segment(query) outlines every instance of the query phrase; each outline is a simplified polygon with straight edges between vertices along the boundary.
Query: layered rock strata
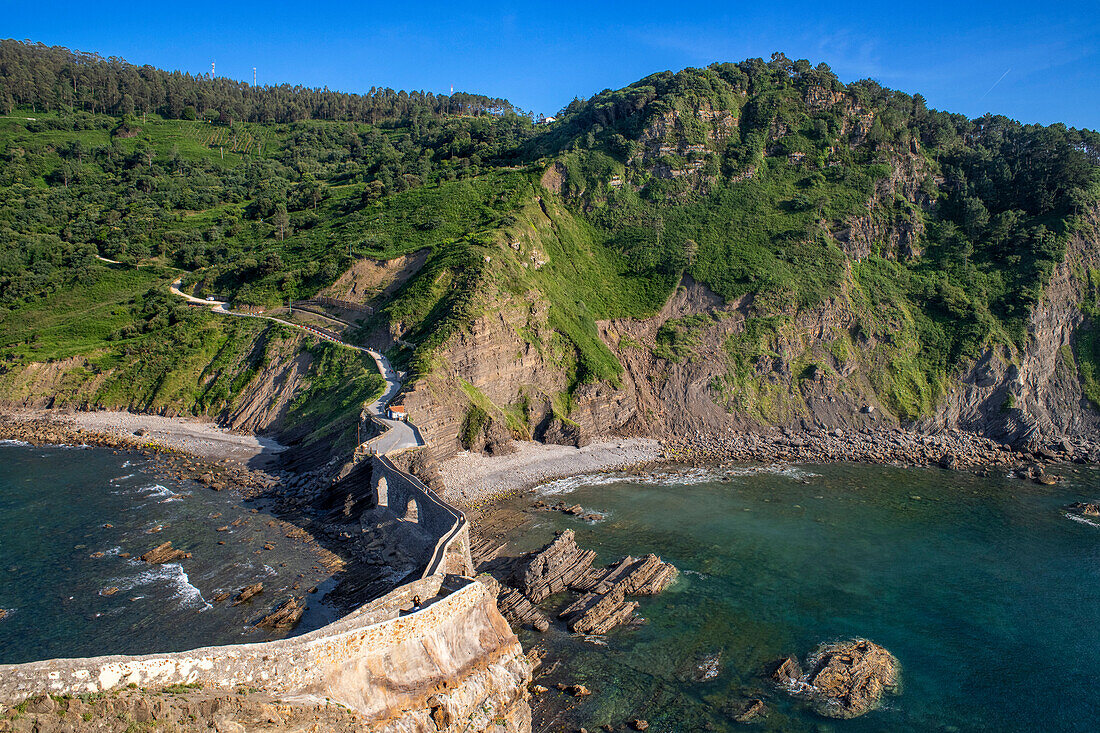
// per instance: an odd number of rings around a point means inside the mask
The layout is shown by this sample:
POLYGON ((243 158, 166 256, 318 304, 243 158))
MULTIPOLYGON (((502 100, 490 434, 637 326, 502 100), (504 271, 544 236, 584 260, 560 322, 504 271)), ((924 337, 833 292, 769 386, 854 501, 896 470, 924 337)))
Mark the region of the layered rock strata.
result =
POLYGON ((498 597, 502 612, 514 625, 528 625, 540 631, 549 629, 549 621, 543 612, 535 605, 558 593, 570 590, 580 595, 556 614, 574 633, 603 634, 620 625, 635 621, 638 603, 626 597, 659 593, 673 581, 677 574, 676 568, 653 554, 637 559, 629 556, 607 567, 592 567, 596 552, 578 547, 572 530, 565 530, 539 552, 518 559, 511 573, 511 580, 520 590, 498 583, 498 597))

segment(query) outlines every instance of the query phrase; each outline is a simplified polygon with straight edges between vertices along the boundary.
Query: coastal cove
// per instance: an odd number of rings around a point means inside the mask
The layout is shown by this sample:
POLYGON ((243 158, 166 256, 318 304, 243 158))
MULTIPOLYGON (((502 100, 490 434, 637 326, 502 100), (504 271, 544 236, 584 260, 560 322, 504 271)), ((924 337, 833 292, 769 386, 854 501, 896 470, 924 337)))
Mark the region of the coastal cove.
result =
MULTIPOLYGON (((546 633, 520 632, 525 648, 540 644, 548 650, 534 682, 550 689, 532 698, 535 717, 546 725, 593 729, 639 717, 658 730, 739 730, 733 718, 747 699, 764 699, 767 713, 753 729, 783 731, 820 731, 825 721, 767 678, 767 665, 791 653, 803 660, 818 644, 856 637, 868 638, 894 653, 901 665, 902 690, 864 718, 827 723, 833 731, 1088 730, 1093 697, 1090 671, 1100 664, 1100 637, 1091 619, 1100 597, 1099 522, 1066 512, 1065 504, 1096 498, 1100 470, 1065 466, 1063 483, 1049 488, 996 473, 988 478, 940 469, 853 465, 727 465, 641 475, 609 474, 560 480, 501 503, 495 513, 525 512, 527 520, 508 533, 507 556, 542 548, 559 530, 573 529, 579 546, 597 551, 599 564, 654 551, 681 570, 678 580, 660 596, 642 599, 638 612, 647 623, 596 637, 569 634, 559 622, 546 633), (587 522, 565 513, 531 508, 535 500, 576 505, 604 519, 587 522), (554 688, 558 682, 586 685, 593 695, 578 700, 554 688)), ((546 609, 562 605, 562 599, 549 599, 546 609)))
POLYGON ((309 607, 295 635, 327 624, 336 614, 322 600, 332 578, 334 555, 291 536, 294 528, 255 503, 246 503, 236 491, 213 491, 194 481, 164 475, 150 457, 134 451, 115 451, 85 446, 32 446, 6 440, 0 447, 0 506, 8 525, 0 540, 0 606, 9 612, 0 625, 0 665, 51 658, 172 651, 206 645, 259 641, 286 635, 254 628, 254 623, 280 601, 293 595, 309 596, 309 607), (166 541, 192 557, 160 564, 145 563, 139 556, 166 541), (262 581, 265 591, 239 607, 231 604, 240 587, 262 581))

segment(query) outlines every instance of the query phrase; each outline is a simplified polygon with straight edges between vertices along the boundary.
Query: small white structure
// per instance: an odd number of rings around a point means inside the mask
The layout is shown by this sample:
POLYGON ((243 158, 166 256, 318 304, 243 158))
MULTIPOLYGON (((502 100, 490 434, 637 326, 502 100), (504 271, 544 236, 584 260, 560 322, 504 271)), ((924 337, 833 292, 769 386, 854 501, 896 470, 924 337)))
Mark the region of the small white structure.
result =
POLYGON ((407 414, 403 404, 390 404, 387 408, 386 414, 389 419, 394 420, 407 421, 407 414))

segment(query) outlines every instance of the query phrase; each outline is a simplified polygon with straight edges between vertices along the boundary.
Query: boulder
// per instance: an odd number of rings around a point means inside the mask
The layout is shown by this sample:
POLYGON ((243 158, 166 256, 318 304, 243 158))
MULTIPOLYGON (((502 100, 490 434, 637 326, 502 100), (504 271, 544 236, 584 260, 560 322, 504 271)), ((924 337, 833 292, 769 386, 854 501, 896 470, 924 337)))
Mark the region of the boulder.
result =
POLYGON ((191 558, 192 554, 172 547, 172 542, 168 541, 141 555, 140 559, 149 564, 161 564, 178 560, 191 558))
POLYGON ((235 606, 245 602, 262 592, 264 587, 262 582, 257 582, 259 583, 251 584, 241 589, 233 604, 235 606))
POLYGON ((811 690, 811 701, 815 712, 824 716, 843 719, 858 717, 877 707, 884 692, 896 693, 900 685, 900 667, 896 659, 884 648, 865 639, 855 639, 834 644, 823 645, 809 658, 808 665, 811 670, 805 679, 811 690))

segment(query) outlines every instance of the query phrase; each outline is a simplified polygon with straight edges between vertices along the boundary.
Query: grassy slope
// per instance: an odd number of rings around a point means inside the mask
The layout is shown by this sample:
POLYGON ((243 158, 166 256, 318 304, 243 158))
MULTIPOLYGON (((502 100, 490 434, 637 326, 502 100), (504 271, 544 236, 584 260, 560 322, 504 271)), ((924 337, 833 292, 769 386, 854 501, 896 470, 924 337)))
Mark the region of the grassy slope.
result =
MULTIPOLYGON (((22 376, 27 365, 82 357, 66 363, 51 382, 52 405, 85 408, 114 408, 223 417, 232 412, 261 370, 275 359, 291 359, 303 346, 302 336, 294 329, 251 319, 233 319, 167 301, 174 321, 141 332, 140 327, 157 319, 143 321, 139 308, 150 300, 149 292, 164 293, 171 276, 156 268, 98 267, 89 283, 59 292, 0 318, 0 342, 3 346, 3 370, 0 374, 0 396, 12 402, 35 398, 22 376)), ((287 414, 284 430, 320 425, 317 438, 330 433, 330 425, 346 431, 357 417, 363 403, 378 396, 385 387, 373 361, 358 352, 322 342, 307 347, 313 357, 311 367, 287 414)))
MULTIPOLYGON (((291 210, 288 238, 277 240, 268 221, 250 219, 248 195, 188 211, 166 223, 169 236, 190 242, 219 262, 194 277, 207 292, 232 293, 240 302, 264 304, 309 295, 333 280, 355 255, 388 258, 427 247, 429 261, 366 327, 394 326, 419 348, 396 357, 421 374, 435 368, 435 350, 503 297, 534 295, 548 302, 552 335, 528 336, 578 382, 618 378, 622 367, 596 335, 596 318, 651 315, 660 308, 685 270, 725 297, 753 296, 750 329, 729 344, 730 372, 721 386, 731 404, 769 418, 778 398, 754 372, 755 360, 771 357, 780 336, 793 340, 797 313, 809 313, 830 298, 840 298, 860 319, 858 331, 877 342, 875 353, 859 354, 859 333, 831 333, 826 351, 856 359, 885 403, 903 417, 930 413, 954 368, 991 342, 1011 343, 1027 310, 1018 304, 1035 297, 1065 235, 1065 223, 1049 216, 1042 221, 1054 234, 1032 255, 1025 240, 1009 258, 985 241, 969 242, 905 200, 878 202, 880 219, 901 213, 927 224, 927 257, 903 262, 877 248, 859 262, 849 262, 832 236, 838 225, 865 210, 877 182, 888 175, 890 154, 910 150, 909 102, 889 95, 871 144, 849 147, 838 108, 807 110, 796 87, 789 85, 747 95, 735 79, 708 69, 685 72, 642 114, 570 128, 584 110, 534 140, 552 155, 526 167, 501 167, 468 177, 372 195, 370 185, 332 176, 316 209, 291 210), (695 190, 684 179, 666 180, 637 165, 638 139, 649 120, 678 113, 684 125, 667 142, 705 143, 708 129, 694 114, 699 102, 741 117, 739 137, 690 155, 664 154, 659 165, 679 167, 697 161, 715 182, 695 190), (563 200, 542 191, 537 178, 555 160, 567 171, 563 200), (611 187, 612 175, 632 185, 611 187), (796 166, 787 155, 803 155, 796 166)), ((367 125, 317 122, 266 126, 236 123, 232 128, 150 117, 138 137, 113 141, 127 152, 150 147, 158 158, 176 156, 203 164, 227 181, 259 160, 272 160, 305 136, 332 142, 332 132, 368 132, 367 125)), ((37 336, 8 335, 8 364, 96 351, 96 359, 117 359, 122 344, 103 344, 128 318, 118 303, 96 306, 103 319, 90 326, 61 322, 37 336)), ((154 363, 176 364, 164 374, 221 374, 243 359, 225 325, 182 328, 171 343, 193 356, 171 355, 143 345, 154 363)), ((0 144, 21 146, 42 157, 28 185, 45 189, 54 150, 78 138, 87 148, 112 143, 105 130, 29 132, 17 122, 0 122, 0 144)), ((151 405, 171 398, 189 410, 227 404, 253 365, 226 380, 213 379, 210 391, 191 394, 186 380, 136 375, 132 393, 151 405)), ((939 159, 964 158, 969 152, 954 142, 920 156, 931 175, 939 172, 939 159)), ((665 333, 668 354, 684 359, 691 328, 665 333)), ((338 147, 301 160, 301 175, 341 156, 338 147)), ((827 361, 829 353, 793 354, 796 366, 827 361)), ((587 106, 617 105, 614 98, 632 90, 601 94, 587 106)), ((141 284, 118 282, 98 286, 140 292, 141 284)), ((403 133, 392 129, 383 133, 397 144, 403 133)), ((661 85, 656 75, 633 86, 661 85)), ((34 304, 18 309, 36 319, 34 304)), ((61 300, 43 308, 67 308, 61 300)))

